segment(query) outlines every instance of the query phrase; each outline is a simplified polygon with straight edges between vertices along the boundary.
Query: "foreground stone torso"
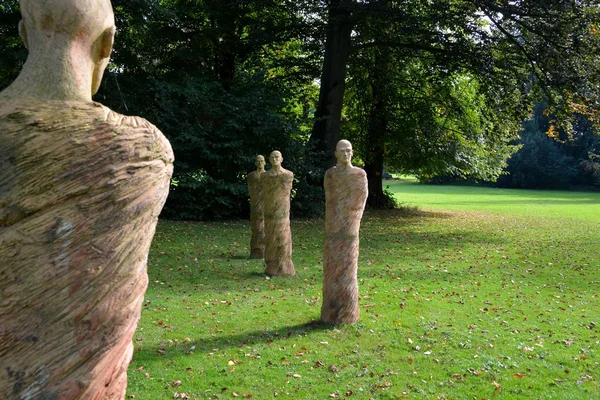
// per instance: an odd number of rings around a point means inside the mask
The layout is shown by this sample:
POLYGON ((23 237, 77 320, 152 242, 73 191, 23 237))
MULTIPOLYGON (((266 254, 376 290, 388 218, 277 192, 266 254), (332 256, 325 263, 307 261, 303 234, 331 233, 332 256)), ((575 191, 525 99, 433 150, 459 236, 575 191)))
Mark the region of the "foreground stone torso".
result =
POLYGON ((247 181, 250 197, 250 215, 252 236, 251 237, 251 258, 264 258, 265 243, 264 220, 264 203, 261 180, 261 176, 265 173, 260 173, 257 171, 251 171, 247 177, 247 181))
POLYGON ((262 183, 264 203, 265 251, 266 273, 270 275, 294 275, 295 271, 293 263, 291 258, 292 254, 292 243, 290 225, 290 200, 293 177, 293 173, 282 168, 280 173, 276 173, 272 170, 267 171, 262 176, 262 183))
POLYGON ((366 174, 364 170, 354 167, 342 170, 338 167, 333 167, 326 172, 325 179, 326 209, 326 233, 324 253, 324 273, 323 300, 321 314, 322 321, 333 324, 344 323, 352 323, 358 321, 359 317, 358 298, 357 263, 359 251, 359 227, 368 194, 366 174))
POLYGON ((166 199, 172 168, 173 156, 170 146, 160 131, 143 119, 120 115, 99 104, 90 102, 0 100, 0 361, 0 399, 122 399, 125 393, 127 368, 133 352, 131 339, 139 319, 143 297, 147 284, 146 262, 158 215, 166 199))

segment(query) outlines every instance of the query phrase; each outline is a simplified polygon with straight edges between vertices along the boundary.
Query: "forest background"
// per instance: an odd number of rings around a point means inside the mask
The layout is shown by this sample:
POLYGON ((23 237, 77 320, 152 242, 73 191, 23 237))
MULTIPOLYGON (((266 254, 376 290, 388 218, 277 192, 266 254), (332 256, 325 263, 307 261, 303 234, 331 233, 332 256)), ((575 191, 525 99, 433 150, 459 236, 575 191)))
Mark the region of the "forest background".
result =
MULTIPOLYGON (((292 212, 294 216, 314 216, 323 213, 322 175, 334 163, 333 150, 339 138, 351 139, 355 149, 355 163, 365 168, 369 179, 369 205, 374 208, 392 207, 395 201, 384 188, 384 171, 415 174, 422 182, 492 184, 506 187, 598 189, 600 182, 600 139, 597 135, 600 80, 600 6, 597 0, 568 1, 460 0, 331 0, 327 1, 281 0, 112 0, 118 31, 109 69, 95 100, 123 114, 143 116, 159 127, 169 139, 177 156, 171 191, 163 216, 172 219, 202 220, 247 216, 249 207, 244 174, 253 169, 254 157, 278 149, 284 154, 284 166, 295 173, 292 212)), ((19 7, 18 0, 0 0, 0 90, 7 86, 17 75, 28 54, 18 36, 19 7)))

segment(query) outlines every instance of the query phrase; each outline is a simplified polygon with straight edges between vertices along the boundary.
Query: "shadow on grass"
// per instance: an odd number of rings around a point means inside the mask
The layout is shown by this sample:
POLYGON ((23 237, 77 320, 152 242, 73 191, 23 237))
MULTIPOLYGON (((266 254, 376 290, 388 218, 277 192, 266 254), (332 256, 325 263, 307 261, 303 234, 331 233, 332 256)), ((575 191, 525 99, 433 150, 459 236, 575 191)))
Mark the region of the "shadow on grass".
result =
POLYGON ((222 252, 220 253, 215 253, 212 255, 216 258, 219 258, 227 260, 261 260, 259 259, 254 259, 249 256, 250 255, 240 254, 227 254, 222 252))
POLYGON ((365 210, 362 222, 368 222, 371 220, 380 221, 384 220, 387 221, 396 219, 400 219, 405 223, 409 221, 418 222, 422 219, 435 219, 433 218, 442 219, 447 219, 455 217, 452 213, 439 211, 425 211, 416 206, 411 206, 401 205, 400 207, 389 210, 381 210, 369 209, 365 210))
MULTIPOLYGON (((248 285, 261 288, 266 285, 274 285, 286 289, 286 282, 292 285, 302 284, 303 279, 314 279, 321 275, 320 268, 313 268, 322 264, 324 220, 310 220, 294 221, 294 259, 298 276, 268 280, 263 261, 259 259, 252 259, 241 253, 242 249, 237 248, 224 251, 220 247, 216 252, 209 248, 201 253, 188 253, 188 257, 198 261, 187 261, 191 267, 178 270, 177 265, 186 262, 173 260, 174 256, 158 258, 149 267, 150 280, 163 282, 167 285, 160 290, 188 290, 245 291, 248 285), (199 284, 202 288, 193 289, 199 284)), ((451 213, 424 211, 415 208, 388 210, 371 210, 365 213, 360 236, 360 264, 373 263, 378 268, 368 268, 376 274, 387 273, 384 266, 389 263, 399 266, 408 262, 425 262, 427 257, 439 258, 441 249, 445 254, 459 251, 465 248, 476 248, 488 244, 498 245, 504 242, 503 236, 496 233, 462 229, 448 232, 442 232, 420 229, 419 224, 428 224, 427 220, 460 218, 451 213)), ((179 245, 179 249, 174 247, 167 250, 175 256, 181 249, 189 252, 189 248, 179 245)), ((202 234, 198 233, 194 235, 190 233, 187 239, 202 242, 202 234)))
POLYGON ((195 353, 216 352, 227 348, 236 347, 242 347, 260 344, 270 344, 283 339, 287 339, 294 335, 305 335, 331 329, 335 326, 317 320, 313 320, 304 323, 288 326, 278 328, 271 331, 259 330, 251 332, 244 332, 233 335, 228 335, 222 332, 217 335, 190 341, 185 343, 180 343, 175 346, 168 347, 164 344, 160 344, 149 346, 140 346, 134 353, 135 362, 141 362, 144 360, 172 358, 195 353))

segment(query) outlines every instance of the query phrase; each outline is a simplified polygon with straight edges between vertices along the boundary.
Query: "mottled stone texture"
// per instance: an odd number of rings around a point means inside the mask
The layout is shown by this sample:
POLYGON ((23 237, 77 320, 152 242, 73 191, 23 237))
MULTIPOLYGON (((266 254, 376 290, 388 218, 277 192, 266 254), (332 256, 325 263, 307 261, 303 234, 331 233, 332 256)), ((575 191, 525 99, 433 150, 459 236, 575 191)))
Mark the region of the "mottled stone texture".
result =
POLYGON ((247 178, 247 182, 250 198, 250 212, 251 230, 252 234, 250 248, 251 246, 251 252, 250 257, 256 259, 263 258, 265 249, 264 213, 264 202, 262 190, 261 176, 264 174, 264 170, 262 171, 253 171, 248 174, 247 178))
POLYGON ((140 118, 122 116, 97 103, 53 101, 0 102, 0 287, 0 399, 123 399, 126 385, 126 370, 132 355, 132 336, 136 328, 147 283, 146 262, 158 215, 166 199, 172 167, 173 157, 169 143, 154 126, 140 118))
POLYGON ((119 115, 92 100, 109 60, 115 29, 111 3, 107 0, 20 0, 23 22, 18 28, 30 53, 20 75, 0 96, 0 400, 44 399, 49 400, 115 400, 124 398, 127 378, 126 371, 133 352, 132 339, 141 311, 141 305, 147 284, 146 261, 158 216, 167 196, 173 160, 171 147, 159 130, 143 119, 119 115))
POLYGON ((321 312, 321 320, 327 323, 337 324, 342 323, 353 323, 359 320, 357 271, 358 267, 357 261, 359 252, 359 232, 360 224, 367 197, 367 181, 365 171, 359 168, 353 167, 342 169, 339 165, 328 170, 325 175, 326 213, 326 233, 324 255, 324 269, 323 300, 321 312))
POLYGON ((265 237, 265 251, 266 273, 270 275, 294 275, 295 271, 293 263, 291 258, 292 254, 292 243, 290 225, 290 198, 293 179, 293 172, 281 168, 277 171, 273 168, 262 175, 264 203, 265 237))

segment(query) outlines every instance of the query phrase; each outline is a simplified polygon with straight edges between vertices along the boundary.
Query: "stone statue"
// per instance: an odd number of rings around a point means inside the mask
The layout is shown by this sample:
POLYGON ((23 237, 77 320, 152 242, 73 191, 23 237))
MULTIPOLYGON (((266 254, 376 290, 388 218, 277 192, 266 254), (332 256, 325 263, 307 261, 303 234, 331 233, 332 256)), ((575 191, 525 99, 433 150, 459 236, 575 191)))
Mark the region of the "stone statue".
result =
POLYGON ((250 215, 252 236, 251 239, 251 253, 250 257, 256 259, 264 257, 265 244, 264 221, 264 203, 262 189, 261 177, 265 170, 265 161, 264 156, 258 155, 255 160, 256 170, 249 173, 247 177, 247 182, 250 198, 250 215))
POLYGON ((359 251, 359 229, 368 193, 366 173, 363 169, 355 167, 351 164, 352 146, 347 140, 342 140, 337 143, 335 155, 338 164, 326 171, 324 182, 326 201, 326 233, 324 253, 324 271, 323 300, 321 312, 321 320, 327 323, 336 324, 357 322, 359 318, 358 298, 357 263, 359 251))
POLYGON ((292 253, 292 243, 290 225, 290 200, 293 177, 293 173, 285 169, 281 166, 283 158, 279 151, 273 151, 269 156, 271 168, 262 175, 262 181, 264 204, 265 250, 266 273, 273 276, 282 275, 295 275, 295 270, 291 257, 292 253))
POLYGON ((110 0, 21 0, 22 20, 19 25, 21 35, 30 53, 19 76, 0 96, 0 399, 112 400, 125 398, 127 368, 133 354, 132 337, 137 325, 148 280, 146 269, 147 256, 159 214, 166 199, 172 170, 173 154, 169 143, 157 128, 141 118, 120 115, 90 99, 98 88, 111 52, 115 27, 110 0))

